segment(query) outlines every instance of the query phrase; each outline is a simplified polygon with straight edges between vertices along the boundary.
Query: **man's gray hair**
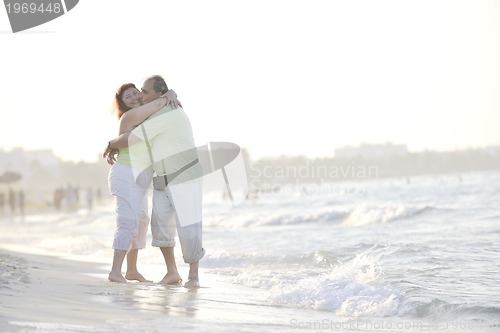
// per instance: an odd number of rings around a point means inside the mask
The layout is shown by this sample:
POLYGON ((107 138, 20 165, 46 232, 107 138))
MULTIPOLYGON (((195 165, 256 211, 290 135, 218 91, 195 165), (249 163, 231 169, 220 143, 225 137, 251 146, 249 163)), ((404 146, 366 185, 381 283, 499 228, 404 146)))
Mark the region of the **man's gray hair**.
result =
POLYGON ((164 79, 159 75, 154 75, 150 77, 146 80, 153 80, 153 87, 154 91, 162 94, 166 93, 169 90, 167 85, 164 79))

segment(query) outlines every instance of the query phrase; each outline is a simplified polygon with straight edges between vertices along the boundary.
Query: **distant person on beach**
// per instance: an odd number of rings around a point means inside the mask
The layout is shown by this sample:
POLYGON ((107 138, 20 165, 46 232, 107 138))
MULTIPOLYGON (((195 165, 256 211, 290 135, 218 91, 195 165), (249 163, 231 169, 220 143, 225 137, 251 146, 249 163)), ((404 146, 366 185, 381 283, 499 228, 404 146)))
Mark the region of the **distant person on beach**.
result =
POLYGON ((63 207, 68 211, 75 210, 78 208, 78 204, 79 198, 77 187, 73 186, 69 182, 66 187, 62 189, 62 192, 61 207, 63 207))
POLYGON ((53 203, 56 210, 60 210, 61 208, 62 201, 64 197, 64 189, 60 187, 54 190, 53 197, 53 203))
MULTIPOLYGON (((146 193, 151 183, 152 171, 147 168, 150 164, 147 151, 142 154, 131 155, 128 148, 120 148, 118 155, 118 159, 112 166, 109 173, 109 187, 111 194, 115 197, 117 217, 116 219, 117 225, 113 244, 114 252, 112 268, 108 277, 109 281, 125 283, 129 280, 148 281, 137 271, 137 264, 138 250, 145 247, 147 231, 149 223, 146 193), (144 165, 145 169, 138 178, 137 183, 131 165, 144 165), (127 271, 124 278, 121 271, 125 256, 127 256, 127 271)), ((115 95, 115 107, 120 124, 119 134, 129 131, 168 103, 178 104, 174 91, 168 92, 141 106, 141 94, 134 84, 129 83, 121 86, 115 95)), ((117 152, 113 150, 112 155, 117 152)))
POLYGON ((97 203, 100 204, 102 203, 102 195, 101 190, 100 188, 96 188, 96 191, 97 203))
POLYGON ((2 191, 0 194, 0 216, 3 216, 4 214, 5 199, 5 195, 2 191))
MULTIPOLYGON (((165 181, 163 186, 154 186, 151 226, 153 239, 152 245, 160 248, 167 266, 167 273, 160 282, 166 284, 176 282, 180 277, 175 266, 174 254, 175 236, 177 231, 183 255, 184 261, 190 265, 188 280, 184 286, 190 288, 196 288, 200 286, 198 273, 199 261, 205 256, 205 251, 202 246, 202 220, 201 207, 202 203, 201 174, 194 171, 193 177, 167 185, 165 181)), ((149 146, 150 158, 157 176, 155 180, 167 180, 173 175, 195 169, 199 166, 191 124, 182 107, 174 108, 167 106, 140 125, 131 133, 126 133, 117 138, 110 141, 110 148, 120 148, 129 145, 129 138, 134 144, 139 140, 149 146)), ((162 95, 168 88, 163 78, 156 74, 145 81, 142 88, 143 103, 149 102, 162 95)))
POLYGON ((17 195, 17 200, 20 213, 23 218, 24 218, 25 214, 25 192, 22 190, 20 190, 17 195))
POLYGON ((16 213, 16 195, 12 188, 9 188, 8 197, 8 203, 10 208, 11 214, 13 217, 16 213))
POLYGON ((90 187, 89 187, 86 192, 86 200, 87 204, 88 212, 91 212, 93 207, 93 203, 94 197, 93 189, 90 187))

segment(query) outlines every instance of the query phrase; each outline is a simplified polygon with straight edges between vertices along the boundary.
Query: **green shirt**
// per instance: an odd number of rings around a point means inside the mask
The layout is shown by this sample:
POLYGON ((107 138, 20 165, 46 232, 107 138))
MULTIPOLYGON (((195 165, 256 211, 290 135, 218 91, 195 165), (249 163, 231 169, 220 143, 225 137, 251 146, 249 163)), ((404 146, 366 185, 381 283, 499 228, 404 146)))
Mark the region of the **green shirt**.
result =
MULTIPOLYGON (((186 114, 182 108, 173 109, 169 106, 165 106, 132 131, 132 134, 143 140, 137 148, 138 154, 142 154, 144 146, 146 146, 145 141, 149 140, 152 156, 154 163, 153 167, 158 175, 168 175, 177 171, 197 158, 197 151, 194 140, 191 124, 186 114)), ((134 145, 129 148, 131 153, 135 154, 136 149, 134 145)), ((133 158, 132 161, 140 160, 140 158, 133 158)), ((135 163, 131 164, 135 169, 135 163)), ((137 167, 143 167, 141 164, 137 167)))
POLYGON ((120 148, 117 160, 117 163, 121 163, 142 171, 143 170, 148 168, 151 166, 151 162, 147 148, 144 142, 140 142, 129 147, 120 148))

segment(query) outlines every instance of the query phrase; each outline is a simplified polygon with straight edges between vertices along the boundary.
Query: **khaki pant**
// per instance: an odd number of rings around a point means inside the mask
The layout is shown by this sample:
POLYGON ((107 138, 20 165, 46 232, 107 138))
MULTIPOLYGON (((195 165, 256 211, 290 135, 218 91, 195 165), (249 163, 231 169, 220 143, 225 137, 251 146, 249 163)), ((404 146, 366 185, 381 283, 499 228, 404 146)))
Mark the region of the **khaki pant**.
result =
POLYGON ((171 247, 175 246, 175 236, 177 231, 185 263, 193 263, 199 261, 205 255, 205 251, 202 246, 202 218, 201 214, 202 206, 202 181, 199 179, 168 186, 163 190, 154 190, 153 195, 153 206, 151 222, 152 238, 152 245, 158 247, 171 247))

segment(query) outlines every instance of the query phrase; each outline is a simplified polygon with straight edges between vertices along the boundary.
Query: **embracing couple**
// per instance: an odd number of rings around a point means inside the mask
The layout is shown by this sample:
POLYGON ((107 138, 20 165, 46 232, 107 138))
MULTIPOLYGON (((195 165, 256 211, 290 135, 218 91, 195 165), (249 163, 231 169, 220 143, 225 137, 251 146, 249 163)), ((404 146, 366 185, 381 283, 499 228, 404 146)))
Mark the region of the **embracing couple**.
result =
POLYGON ((111 194, 115 197, 117 217, 116 222, 116 230, 113 244, 114 252, 112 268, 108 278, 111 281, 124 283, 128 280, 147 281, 137 269, 138 250, 145 247, 149 222, 147 192, 152 182, 154 186, 151 220, 152 245, 160 248, 167 267, 167 273, 159 283, 164 284, 180 284, 182 280, 177 270, 174 254, 175 236, 177 232, 183 255, 184 261, 190 265, 188 280, 183 286, 199 288, 198 266, 205 253, 202 244, 202 182, 197 153, 190 122, 174 92, 170 90, 162 77, 155 75, 145 80, 141 91, 134 84, 128 83, 121 86, 115 96, 115 110, 120 121, 118 137, 110 141, 103 155, 112 166, 109 173, 109 186, 111 194), (127 270, 124 278, 122 274, 122 264, 127 256, 127 270))

